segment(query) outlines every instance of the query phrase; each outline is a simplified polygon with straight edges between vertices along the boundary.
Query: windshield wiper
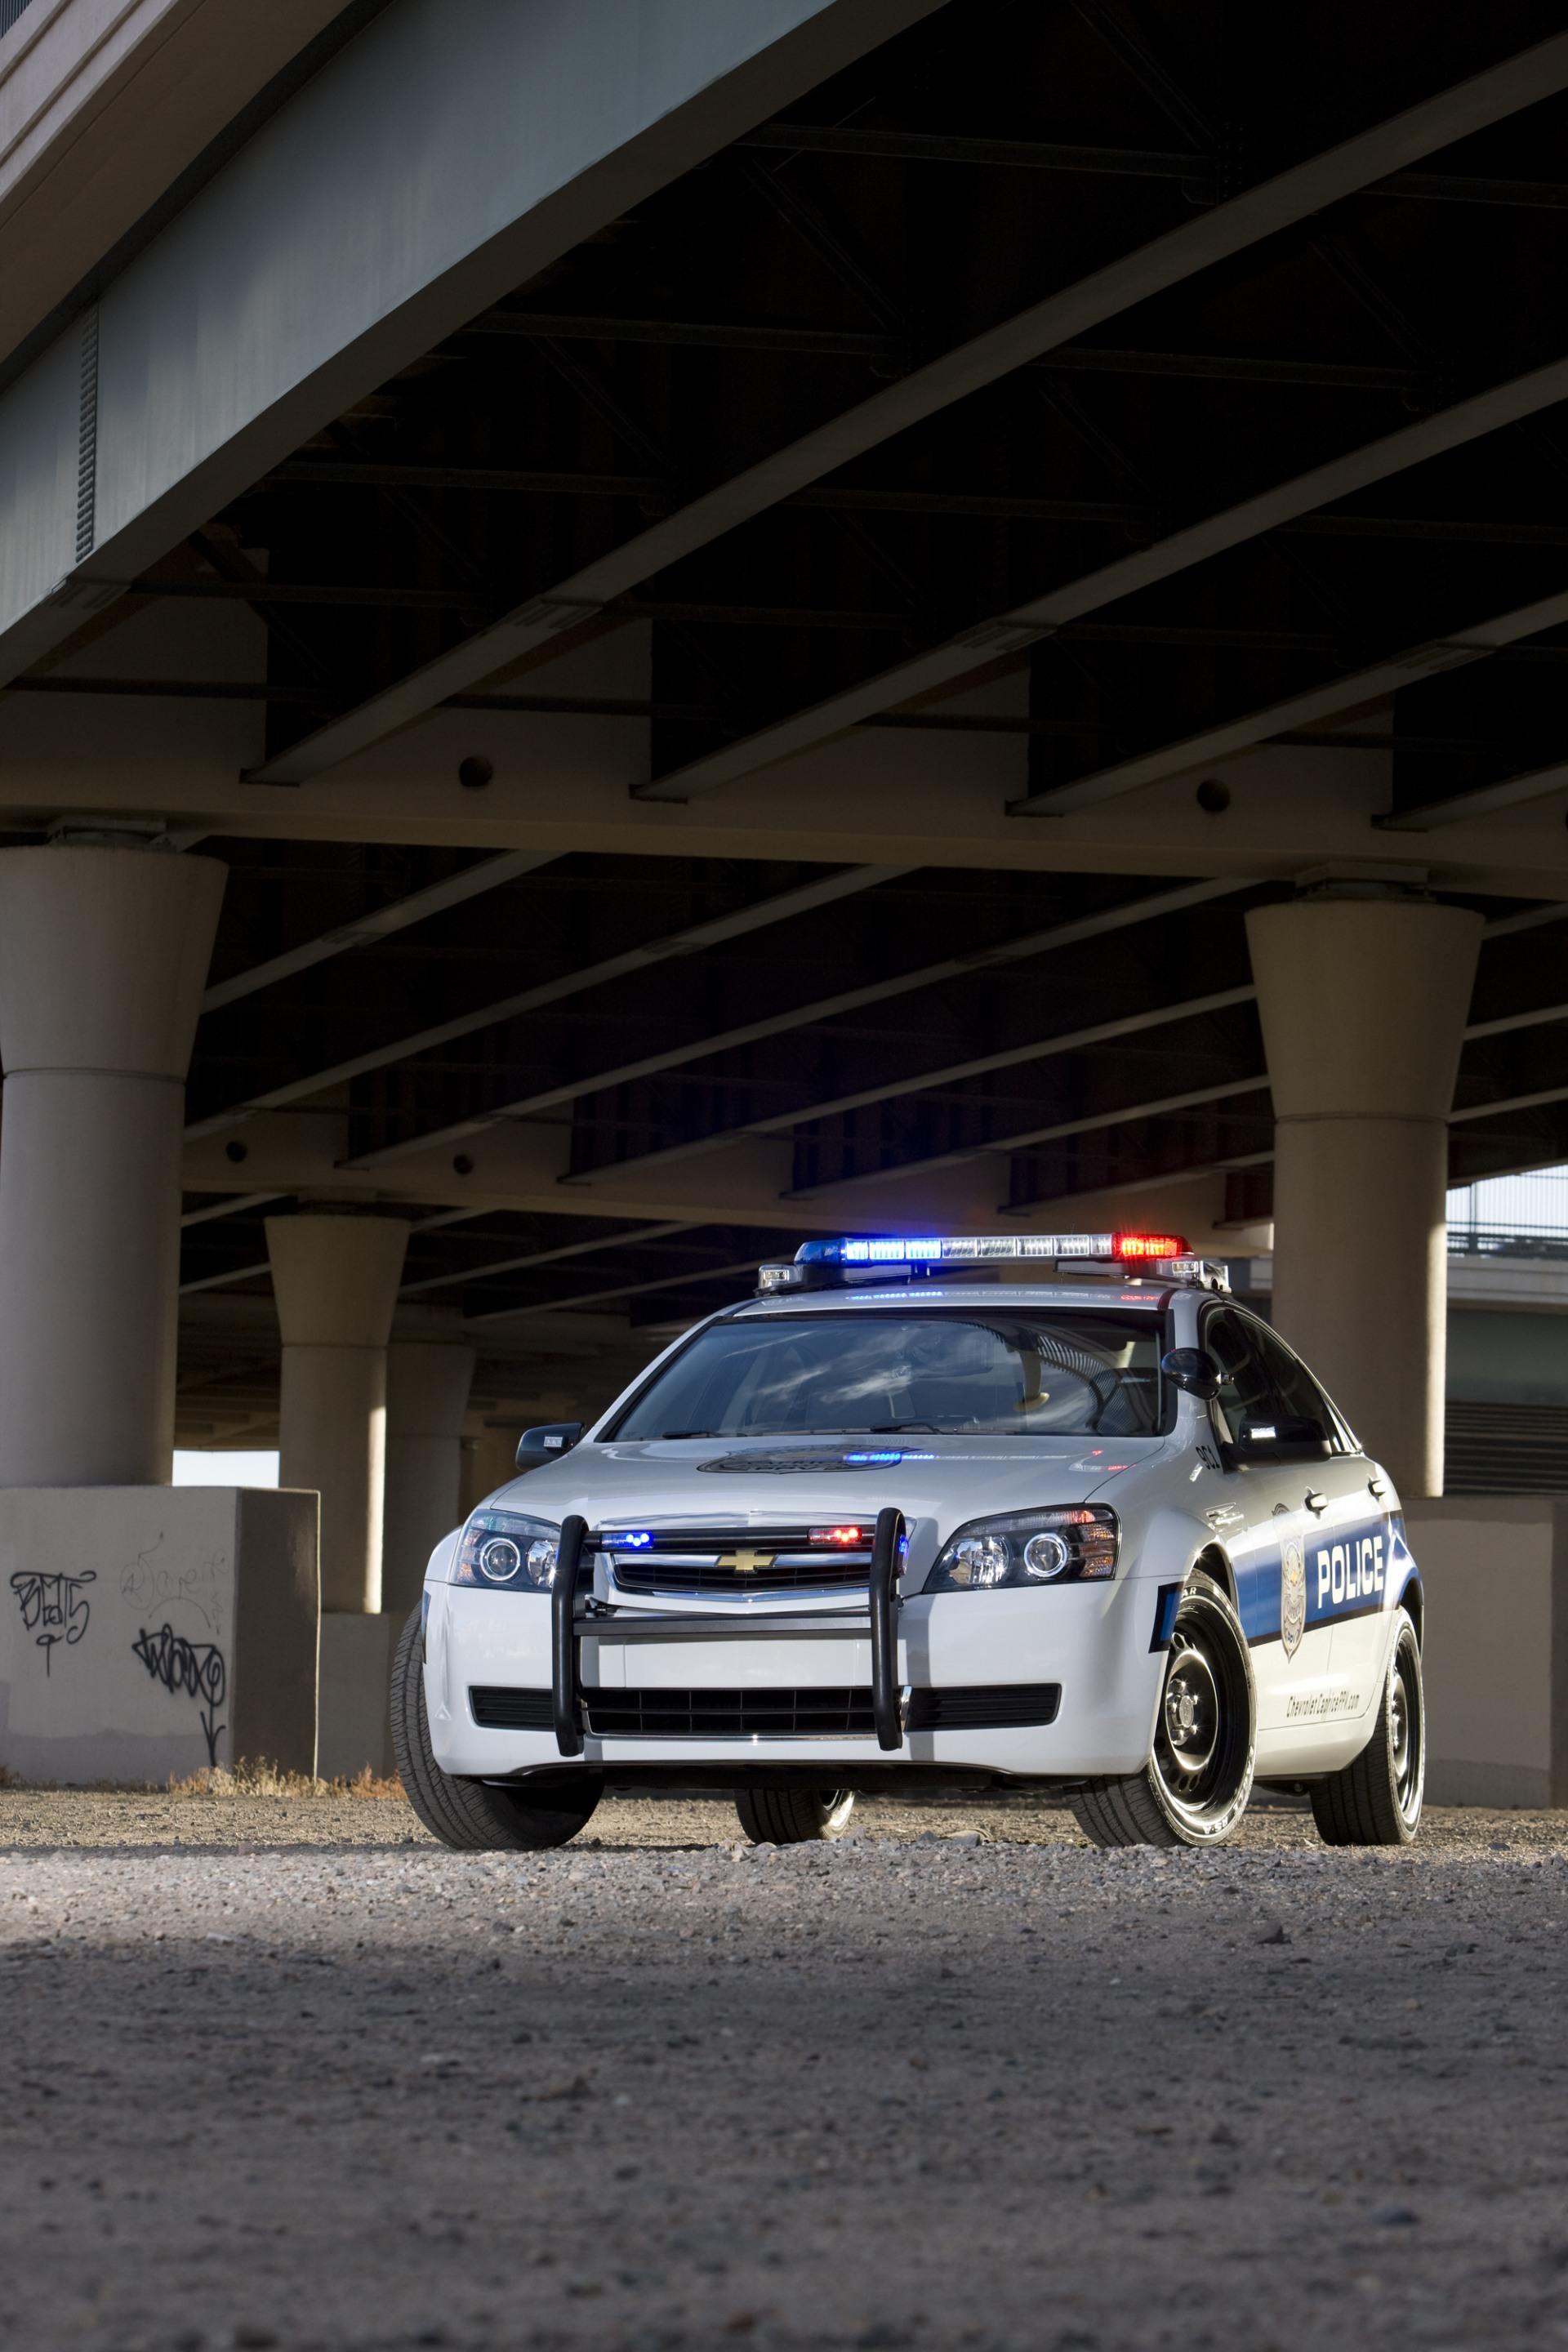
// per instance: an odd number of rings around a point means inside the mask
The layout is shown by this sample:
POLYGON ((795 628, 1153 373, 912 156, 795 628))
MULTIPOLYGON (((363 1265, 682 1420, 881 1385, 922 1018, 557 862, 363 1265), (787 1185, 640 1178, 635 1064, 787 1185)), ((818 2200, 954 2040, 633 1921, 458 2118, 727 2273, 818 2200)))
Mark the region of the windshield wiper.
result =
POLYGON ((660 1442, 685 1439, 723 1439, 748 1442, 755 1438, 862 1435, 871 1433, 865 1430, 844 1430, 837 1427, 815 1428, 784 1427, 770 1429, 721 1432, 710 1429, 668 1430, 660 1433, 660 1442))

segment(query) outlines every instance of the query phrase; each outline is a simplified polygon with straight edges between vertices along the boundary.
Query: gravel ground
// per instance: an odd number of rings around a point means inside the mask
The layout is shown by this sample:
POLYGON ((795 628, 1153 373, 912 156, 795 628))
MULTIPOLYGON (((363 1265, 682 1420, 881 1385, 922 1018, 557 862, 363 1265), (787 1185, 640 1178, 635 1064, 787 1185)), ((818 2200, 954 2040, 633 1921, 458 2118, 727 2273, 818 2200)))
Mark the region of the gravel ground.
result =
POLYGON ((1089 2347, 1568 2345, 1568 1815, 1434 1814, 1412 1854, 1328 1853, 1297 1811, 1255 1815, 1242 1844, 1211 1855, 1091 1853, 1063 1813, 1035 1805, 865 1806, 858 1835, 834 1847, 742 1850, 727 1808, 684 1802, 605 1804, 589 1842, 543 1857, 452 1856, 427 1842, 399 1803, 42 1795, 0 1790, 0 2347, 196 2352, 196 2347, 1089 2347))

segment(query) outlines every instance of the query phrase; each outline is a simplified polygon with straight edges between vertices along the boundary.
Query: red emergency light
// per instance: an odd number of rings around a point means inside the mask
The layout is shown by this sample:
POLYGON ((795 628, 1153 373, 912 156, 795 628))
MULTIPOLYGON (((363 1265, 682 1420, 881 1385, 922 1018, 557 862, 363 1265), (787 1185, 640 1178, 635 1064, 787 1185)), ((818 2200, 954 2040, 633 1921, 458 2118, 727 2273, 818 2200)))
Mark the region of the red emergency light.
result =
POLYGON ((868 1539, 863 1530, 856 1524, 827 1528, 813 1528, 810 1531, 810 1539, 813 1544, 821 1544, 847 1548, 858 1546, 868 1539))
POLYGON ((1189 1245, 1184 1237, 1169 1234, 1118 1233, 1113 1236, 1113 1255, 1122 1260, 1160 1260, 1181 1257, 1188 1255, 1189 1245))

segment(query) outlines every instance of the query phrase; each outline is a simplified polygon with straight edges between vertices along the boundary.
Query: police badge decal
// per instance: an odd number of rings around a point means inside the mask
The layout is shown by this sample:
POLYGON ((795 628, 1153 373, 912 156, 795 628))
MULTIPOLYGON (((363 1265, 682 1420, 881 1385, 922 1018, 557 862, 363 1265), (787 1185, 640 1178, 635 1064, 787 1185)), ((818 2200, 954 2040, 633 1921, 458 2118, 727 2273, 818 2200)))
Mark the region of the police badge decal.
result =
POLYGON ((1282 1549, 1281 1641, 1287 1658, 1292 1658, 1300 1645, 1305 1630, 1307 1601, 1307 1582, 1303 1549, 1299 1542, 1290 1540, 1282 1549))

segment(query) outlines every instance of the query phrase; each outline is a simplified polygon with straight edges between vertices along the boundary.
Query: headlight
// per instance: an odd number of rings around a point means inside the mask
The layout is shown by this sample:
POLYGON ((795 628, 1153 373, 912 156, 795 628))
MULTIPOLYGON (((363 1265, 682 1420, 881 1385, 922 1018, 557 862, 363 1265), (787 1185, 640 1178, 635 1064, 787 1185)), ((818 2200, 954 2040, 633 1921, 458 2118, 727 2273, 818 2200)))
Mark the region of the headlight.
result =
POLYGON ((457 1584, 514 1591, 548 1590, 552 1583, 557 1558, 560 1529, 552 1524, 515 1513, 491 1509, 476 1512, 465 1527, 451 1579, 457 1584))
POLYGON ((1114 1575, 1119 1551, 1119 1529, 1115 1512, 1105 1507, 1081 1506, 1017 1513, 972 1521, 955 1533, 941 1554, 925 1586, 926 1591, 970 1591, 1105 1580, 1114 1575))

